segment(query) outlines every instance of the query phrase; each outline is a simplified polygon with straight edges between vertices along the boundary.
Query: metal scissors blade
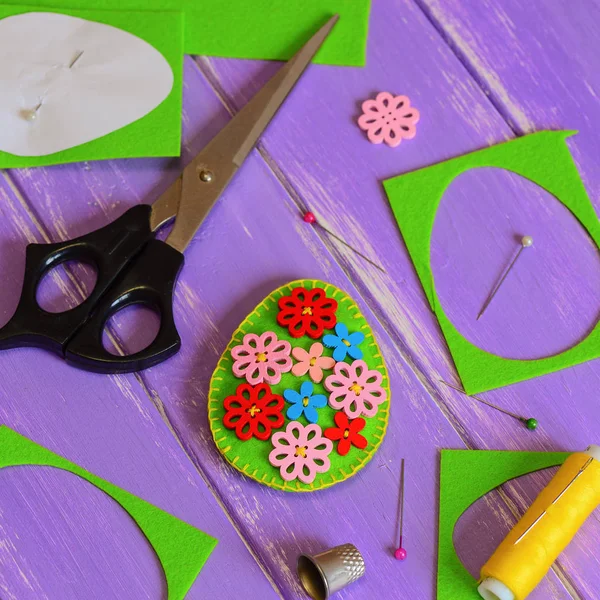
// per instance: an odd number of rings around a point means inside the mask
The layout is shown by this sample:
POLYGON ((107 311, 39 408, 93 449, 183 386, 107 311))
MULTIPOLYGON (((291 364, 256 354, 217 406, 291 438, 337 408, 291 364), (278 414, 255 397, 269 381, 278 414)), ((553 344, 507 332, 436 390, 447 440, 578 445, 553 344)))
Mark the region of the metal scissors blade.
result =
POLYGON ((196 157, 185 169, 182 175, 155 203, 152 209, 151 226, 154 231, 176 216, 176 222, 166 242, 178 251, 183 252, 219 198, 305 70, 339 19, 337 15, 330 19, 221 131, 196 157))

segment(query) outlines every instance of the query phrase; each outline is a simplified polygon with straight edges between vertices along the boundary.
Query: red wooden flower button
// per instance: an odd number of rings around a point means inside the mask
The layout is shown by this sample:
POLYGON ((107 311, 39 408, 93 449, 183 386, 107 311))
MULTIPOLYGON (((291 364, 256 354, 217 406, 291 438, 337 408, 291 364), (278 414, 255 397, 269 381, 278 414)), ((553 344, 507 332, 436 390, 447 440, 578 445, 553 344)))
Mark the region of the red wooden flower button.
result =
POLYGON ((331 440, 335 441, 339 440, 337 448, 338 453, 343 456, 347 455, 350 450, 352 445, 360 449, 365 449, 368 443, 366 438, 358 433, 364 429, 366 422, 363 418, 357 418, 350 421, 344 412, 337 412, 333 418, 337 427, 326 429, 324 433, 325 437, 331 440))
POLYGON ((319 287, 309 290, 303 288, 295 288, 290 296, 281 297, 278 304, 280 310, 277 317, 277 321, 280 326, 288 328, 290 335, 297 338, 307 335, 315 340, 322 336, 325 329, 332 329, 336 324, 336 313, 338 306, 337 301, 327 297, 325 291, 319 287))
POLYGON ((225 411, 224 424, 227 429, 235 429, 237 437, 243 441, 248 441, 253 437, 266 442, 271 436, 272 430, 281 427, 284 423, 284 417, 282 413, 284 406, 284 401, 282 397, 272 393, 270 386, 264 383, 254 386, 244 382, 238 386, 235 395, 227 397, 224 402, 225 411))

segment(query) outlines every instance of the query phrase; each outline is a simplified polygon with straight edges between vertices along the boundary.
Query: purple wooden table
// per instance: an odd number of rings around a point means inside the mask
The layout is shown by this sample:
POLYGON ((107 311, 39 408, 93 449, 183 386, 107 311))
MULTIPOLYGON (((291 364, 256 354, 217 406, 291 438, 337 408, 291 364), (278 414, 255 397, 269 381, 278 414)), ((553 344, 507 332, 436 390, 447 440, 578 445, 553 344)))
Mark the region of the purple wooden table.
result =
MULTIPOLYGON (((435 598, 439 448, 576 450, 600 439, 600 360, 484 395, 488 400, 542 422, 535 433, 439 384, 441 378, 458 384, 453 365, 396 227, 380 183, 382 179, 546 127, 580 130, 569 143, 596 209, 600 178, 596 162, 600 153, 599 3, 595 0, 502 0, 374 0, 366 69, 312 67, 189 248, 174 307, 184 346, 178 357, 141 374, 109 377, 80 372, 36 349, 0 353, 0 420, 40 443, 217 537, 221 542, 188 595, 190 599, 303 598, 293 567, 298 554, 353 541, 366 556, 368 575, 338 598, 435 598), (349 482, 319 493, 298 496, 276 492, 241 477, 220 458, 212 442, 206 417, 206 396, 210 375, 236 326, 269 290, 302 276, 326 279, 353 295, 372 324, 390 368, 393 402, 388 435, 374 461, 349 482), (361 101, 381 90, 407 94, 423 114, 416 139, 394 150, 369 144, 355 124, 361 101), (401 565, 389 555, 394 542, 399 458, 406 457, 405 545, 410 557, 401 565), (303 207, 310 207, 324 224, 385 267, 385 275, 300 218, 303 207)), ((533 185, 506 173, 482 170, 463 176, 449 188, 436 220, 432 250, 434 273, 441 299, 458 328, 476 344, 509 358, 537 358, 565 350, 586 335, 600 318, 600 259, 597 250, 564 206, 533 185), (514 235, 533 234, 537 246, 520 264, 480 323, 472 318, 514 248, 514 235)), ((0 471, 0 596, 3 600, 164 599, 164 578, 151 548, 126 513, 100 492, 69 474, 25 467, 0 471)), ((0 173, 0 309, 6 321, 16 306, 27 242, 55 241, 79 235, 110 221, 136 202, 152 202, 154 187, 170 185, 182 166, 165 160, 133 160, 0 173)), ((184 160, 205 144, 279 66, 257 62, 186 58, 184 100, 184 160)), ((549 471, 523 478, 482 499, 462 517, 455 535, 458 554, 474 575, 550 475, 549 471)), ((596 600, 600 583, 596 554, 600 522, 592 517, 531 598, 596 600)), ((44 304, 56 308, 60 291, 76 304, 90 287, 89 273, 71 267, 49 278, 42 291, 44 304)), ((108 343, 131 350, 129 340, 146 338, 154 323, 136 311, 114 321, 108 343)))

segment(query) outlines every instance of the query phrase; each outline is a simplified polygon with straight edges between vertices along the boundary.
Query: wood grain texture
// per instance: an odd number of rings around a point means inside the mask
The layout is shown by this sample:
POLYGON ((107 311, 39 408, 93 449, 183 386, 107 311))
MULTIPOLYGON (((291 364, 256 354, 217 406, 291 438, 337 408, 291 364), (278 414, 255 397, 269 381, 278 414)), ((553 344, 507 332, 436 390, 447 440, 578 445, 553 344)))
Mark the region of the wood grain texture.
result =
MULTIPOLYGON (((554 76, 576 85, 569 43, 592 78, 593 38, 566 37, 558 19, 562 1, 544 9, 547 27, 517 1, 504 3, 502 12, 486 2, 379 0, 374 2, 366 70, 313 66, 297 89, 191 245, 177 291, 175 311, 184 346, 179 356, 138 376, 108 377, 81 373, 34 349, 1 353, 2 393, 1 420, 89 469, 200 527, 222 541, 192 590, 189 598, 301 597, 293 568, 297 554, 349 541, 364 552, 369 574, 339 598, 434 598, 439 448, 579 449, 597 438, 600 424, 595 404, 600 377, 599 361, 485 395, 490 401, 540 419, 542 429, 535 434, 439 385, 438 378, 456 381, 452 363, 396 228, 380 183, 382 179, 510 138, 517 132, 550 126, 571 127, 567 99, 557 115, 546 94, 530 92, 529 70, 544 68, 543 79, 554 76), (351 293, 372 325, 390 369, 393 402, 388 436, 375 460, 350 482, 304 497, 276 492, 244 479, 221 459, 211 440, 205 410, 209 377, 233 330, 261 299, 280 284, 301 277, 320 277, 351 293), (355 124, 361 101, 382 89, 409 95, 422 114, 417 137, 395 150, 370 145, 355 124), (407 458, 405 541, 410 561, 399 566, 388 553, 394 542, 399 458, 407 458), (500 56, 507 68, 492 80, 508 87, 494 88, 465 56, 472 38, 461 48, 456 28, 481 36, 471 53, 481 62, 500 56), (386 267, 385 275, 300 218, 302 207, 310 207, 325 225, 386 267), (504 40, 507 20, 536 35, 517 54, 507 49, 504 40), (561 37, 564 47, 539 41, 544 35, 561 37)), ((482 177, 457 182, 438 214, 433 251, 435 277, 449 299, 480 297, 505 257, 512 233, 536 224, 538 240, 563 248, 554 262, 541 252, 542 273, 552 273, 551 286, 533 265, 525 264, 495 306, 496 316, 472 333, 480 344, 497 344, 497 352, 551 352, 569 343, 593 322, 598 280, 597 256, 569 215, 523 182, 482 177), (547 303, 527 311, 535 343, 497 330, 522 327, 519 303, 528 274, 535 275, 535 293, 547 303), (552 301, 567 271, 566 288, 581 296, 582 310, 574 311, 570 293, 552 301), (549 333, 547 309, 561 323, 549 333), (510 217, 502 222, 502 203, 507 197, 510 217)), ((278 66, 244 61, 186 59, 184 102, 184 160, 116 161, 12 172, 0 181, 2 312, 7 320, 16 304, 26 241, 73 238, 106 223, 137 202, 149 202, 177 176, 182 164, 226 123, 229 109, 239 108, 278 66)), ((22 474, 17 469, 0 486, 0 593, 10 598, 162 597, 155 559, 121 510, 67 477, 45 472, 22 474), (39 537, 24 533, 32 518, 39 526, 39 537), (91 542, 95 538, 105 544, 99 560, 91 542), (43 560, 51 550, 57 555, 54 567, 43 560)), ((494 544, 533 498, 549 475, 542 472, 512 483, 476 504, 457 533, 458 553, 472 570, 485 561, 494 544)), ((532 599, 592 599, 600 584, 594 551, 599 521, 591 520, 532 599)), ((592 168, 596 147, 590 131, 588 143, 575 150, 591 194, 597 189, 592 168)), ((115 322, 117 343, 127 346, 139 323, 115 322)), ((457 301, 455 320, 463 331, 469 330, 472 306, 457 301)), ((580 108, 582 123, 599 109, 591 100, 580 108)), ((69 276, 79 283, 83 275, 74 269, 69 276)), ((595 3, 581 2, 593 17, 595 3)))
MULTIPOLYGON (((478 82, 497 110, 518 135, 541 129, 576 129, 580 133, 569 140, 569 145, 597 213, 599 209, 598 196, 600 181, 597 170, 598 142, 597 130, 600 123, 600 108, 597 97, 600 82, 595 59, 600 48, 597 31, 600 8, 597 2, 568 3, 563 1, 522 3, 510 1, 501 3, 419 0, 431 20, 478 82)), ((523 399, 535 394, 546 407, 546 418, 559 425, 553 435, 558 447, 562 441, 577 436, 579 448, 597 440, 600 423, 596 407, 598 383, 600 379, 600 359, 583 366, 519 386, 517 390, 523 399)), ((595 323, 600 315, 600 305, 597 292, 591 297, 586 294, 587 283, 597 287, 600 276, 597 268, 598 248, 592 248, 596 260, 583 257, 585 241, 577 249, 578 259, 574 264, 561 252, 580 239, 580 234, 573 228, 571 215, 556 215, 552 207, 547 208, 552 221, 544 232, 555 231, 559 236, 545 250, 559 267, 554 278, 541 283, 556 308, 575 300, 575 311, 567 311, 551 320, 560 329, 576 320, 595 323)), ((578 597, 594 599, 600 586, 597 565, 593 557, 599 531, 597 518, 591 518, 560 560, 559 568, 564 569, 578 597)), ((560 333, 556 332, 543 337, 551 345, 560 339, 560 333)), ((541 310, 536 322, 541 322, 545 311, 541 310)))
MULTIPOLYGON (((263 140, 264 156, 300 205, 309 205, 329 228, 343 235, 351 244, 378 258, 389 272, 387 278, 340 245, 325 238, 335 256, 350 275, 409 362, 414 366, 467 445, 478 448, 571 449, 584 447, 597 436, 598 425, 594 402, 585 400, 598 385, 597 362, 488 394, 489 399, 512 410, 541 418, 543 430, 532 436, 510 419, 476 405, 438 384, 438 379, 454 378, 451 362, 390 217, 377 180, 510 138, 514 133, 476 81, 465 77, 468 71, 458 56, 449 55, 441 40, 439 52, 435 53, 436 37, 428 30, 426 13, 415 14, 408 2, 387 2, 374 5, 367 72, 360 75, 341 71, 322 74, 315 89, 301 89, 291 101, 293 109, 278 116, 280 126, 269 131, 263 140), (366 144, 354 124, 360 100, 382 89, 408 94, 423 115, 416 139, 395 151, 366 144), (402 60, 398 61, 400 33, 402 60), (575 396, 585 399, 575 403, 575 396)), ((254 72, 237 62, 200 61, 235 108, 252 93, 246 90, 264 80, 273 67, 258 66, 254 72)), ((497 273, 498 250, 506 251, 506 231, 481 209, 477 226, 488 235, 488 251, 473 272, 460 273, 464 295, 489 289, 489 275, 497 273)), ((538 229, 540 240, 556 238, 570 247, 572 235, 583 236, 557 202, 545 209, 551 216, 538 229)), ((598 261, 589 248, 580 249, 587 261, 577 273, 575 285, 598 285, 598 261)), ((561 326, 563 338, 550 332, 536 349, 543 355, 568 342, 569 316, 561 326)), ((593 589, 596 569, 590 568, 590 558, 578 557, 571 562, 566 554, 568 564, 580 559, 580 568, 573 572, 574 581, 587 576, 587 589, 593 589)), ((522 182, 514 182, 510 195, 529 199, 528 205, 535 206, 539 192, 522 182)), ((511 224, 515 234, 525 231, 537 212, 528 208, 511 224)), ((582 294, 588 305, 575 318, 583 330, 593 318, 593 297, 582 294)), ((521 486, 507 486, 509 503, 514 507, 526 504, 521 486)), ((495 308, 517 317, 520 305, 509 302, 510 294, 495 308)), ((533 311, 532 329, 541 329, 548 317, 543 310, 533 311)), ((487 184, 491 207, 509 194, 493 195, 495 188, 487 184)), ((594 539, 594 523, 584 529, 578 539, 594 539)), ((452 213, 453 222, 445 225, 461 231, 461 215, 452 213)), ((450 254, 452 247, 433 247, 432 252, 442 256, 450 254)), ((543 292, 551 296, 561 285, 561 277, 543 292)), ((502 349, 508 355, 515 350, 514 335, 502 349)), ((569 263, 562 265, 559 252, 558 271, 563 280, 569 263)), ((447 269, 441 284, 457 276, 455 270, 447 269)), ((483 183, 472 183, 470 194, 476 194, 483 183)), ((437 216, 443 229, 444 213, 437 216)), ((464 232, 469 232, 469 223, 464 221, 464 232)), ((534 497, 537 486, 527 492, 534 497)), ((577 553, 577 543, 569 551, 577 553)))
MULTIPOLYGON (((220 543, 188 596, 192 598, 240 596, 249 584, 264 598, 279 597, 200 475, 184 453, 170 428, 153 404, 143 383, 135 375, 110 377, 94 375, 73 369, 55 357, 30 348, 2 352, 0 421, 41 444, 218 538, 220 543), (239 577, 230 577, 233 560, 239 577)), ((71 475, 33 468, 17 468, 0 471, 0 596, 11 599, 164 598, 164 578, 153 551, 129 517, 118 505, 71 475)), ((47 230, 12 181, 11 174, 4 174, 1 183, 2 208, 1 233, 2 312, 7 320, 16 306, 24 267, 24 249, 27 242, 48 240, 47 230)), ((31 171, 19 171, 19 176, 48 202, 68 196, 79 203, 81 183, 69 184, 69 177, 55 176, 67 186, 58 191, 50 190, 41 170, 34 181, 31 171)), ((91 213, 97 208, 86 204, 91 213)))

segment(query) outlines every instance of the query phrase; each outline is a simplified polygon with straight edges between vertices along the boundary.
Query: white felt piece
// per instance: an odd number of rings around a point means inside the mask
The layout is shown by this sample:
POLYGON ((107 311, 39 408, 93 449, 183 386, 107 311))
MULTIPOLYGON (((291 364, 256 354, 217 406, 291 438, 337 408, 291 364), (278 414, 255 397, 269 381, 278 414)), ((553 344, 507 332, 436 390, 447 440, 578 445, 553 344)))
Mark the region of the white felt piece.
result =
POLYGON ((32 12, 0 19, 0 150, 20 156, 41 156, 58 152, 93 140, 122 128, 146 115, 159 105, 171 92, 174 79, 172 69, 162 54, 145 41, 129 33, 114 27, 62 14, 38 12, 32 12), (41 103, 32 121, 26 116, 41 103), (83 52, 72 68, 68 66, 83 52))

